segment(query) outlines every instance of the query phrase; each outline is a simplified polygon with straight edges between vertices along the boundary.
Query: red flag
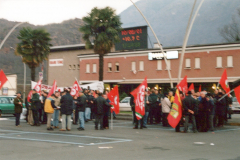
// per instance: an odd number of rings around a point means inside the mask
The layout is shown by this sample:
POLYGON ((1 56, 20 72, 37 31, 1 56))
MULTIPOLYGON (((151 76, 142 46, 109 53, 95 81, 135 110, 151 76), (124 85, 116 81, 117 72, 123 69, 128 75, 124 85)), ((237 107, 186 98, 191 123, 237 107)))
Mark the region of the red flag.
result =
MULTIPOLYGON (((41 90, 42 80, 41 78, 34 87, 33 90, 34 88, 39 95, 41 94, 41 90)), ((32 96, 32 90, 31 90, 28 95, 27 100, 29 103, 32 96)))
POLYGON ((120 113, 119 112, 119 97, 118 86, 117 85, 107 94, 109 95, 107 95, 109 99, 112 103, 113 107, 112 107, 111 111, 115 111, 116 114, 120 113))
POLYGON ((176 128, 176 127, 180 121, 182 116, 182 103, 179 93, 178 89, 177 88, 175 95, 174 104, 173 102, 172 108, 167 118, 170 125, 174 128, 176 128))
POLYGON ((187 94, 188 90, 187 77, 186 75, 183 80, 177 85, 177 89, 180 91, 181 91, 186 94, 187 94))
POLYGON ((147 76, 142 83, 134 90, 131 93, 132 96, 133 94, 135 106, 135 111, 136 117, 138 120, 142 119, 145 114, 145 108, 144 103, 145 93, 144 95, 145 90, 147 87, 147 76))
POLYGON ((8 80, 4 72, 3 71, 2 69, 0 72, 0 90, 2 87, 6 82, 8 80))
POLYGON ((230 88, 228 84, 227 78, 227 74, 226 69, 225 69, 219 83, 220 83, 221 87, 226 91, 226 93, 230 92, 230 88))
POLYGON ((54 93, 57 89, 57 84, 55 80, 54 79, 53 85, 50 91, 49 92, 47 97, 50 97, 53 93, 54 95, 54 93))
POLYGON ((79 92, 81 89, 77 81, 75 81, 72 88, 71 89, 70 95, 71 94, 73 96, 78 96, 79 92))
POLYGON ((188 89, 188 91, 190 91, 194 90, 194 84, 192 83, 188 89))
POLYGON ((202 91, 201 84, 199 87, 199 92, 201 92, 202 91))
POLYGON ((235 95, 240 105, 240 86, 239 86, 234 89, 235 95))

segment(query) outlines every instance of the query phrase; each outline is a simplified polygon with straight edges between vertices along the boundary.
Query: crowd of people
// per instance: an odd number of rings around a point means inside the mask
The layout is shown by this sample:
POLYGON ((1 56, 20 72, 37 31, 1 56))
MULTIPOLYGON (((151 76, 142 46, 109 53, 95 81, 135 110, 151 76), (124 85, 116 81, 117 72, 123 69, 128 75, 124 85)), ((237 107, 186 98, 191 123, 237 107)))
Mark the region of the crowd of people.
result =
MULTIPOLYGON (((59 128, 59 123, 62 123, 60 131, 71 131, 71 125, 79 125, 78 130, 81 131, 85 130, 84 122, 95 120, 95 128, 97 131, 100 122, 100 130, 108 129, 109 125, 108 121, 111 104, 107 96, 107 92, 103 94, 97 91, 86 89, 80 90, 77 96, 72 97, 70 94, 71 88, 65 88, 63 92, 56 91, 55 93, 48 97, 48 92, 42 91, 40 95, 33 88, 32 92, 32 96, 29 103, 26 98, 25 104, 27 109, 26 121, 32 126, 39 126, 42 124, 47 124, 47 130, 50 131, 59 128)), ((180 91, 180 97, 182 105, 182 118, 181 120, 175 129, 176 132, 183 132, 187 133, 189 130, 189 123, 192 123, 192 129, 194 133, 201 132, 214 131, 216 127, 223 127, 224 123, 230 118, 229 109, 232 103, 230 96, 221 97, 227 93, 222 90, 217 90, 213 93, 205 91, 195 93, 193 89, 185 95, 180 91), (185 130, 180 130, 181 125, 185 130)), ((142 119, 137 120, 135 113, 135 105, 133 96, 131 96, 130 103, 132 109, 134 120, 134 129, 139 129, 147 128, 147 125, 157 124, 161 124, 165 127, 170 127, 167 118, 174 102, 174 91, 170 91, 167 93, 162 94, 157 90, 153 89, 150 91, 146 90, 144 102, 145 110, 145 114, 142 119)), ((23 103, 20 92, 18 92, 17 96, 14 100, 16 117, 16 126, 20 126, 20 115, 22 111, 23 103)))
MULTIPOLYGON (((81 131, 85 130, 84 123, 90 121, 93 119, 95 120, 95 129, 98 130, 98 129, 103 130, 109 128, 108 118, 111 105, 106 95, 96 91, 85 89, 79 91, 78 96, 71 97, 70 93, 71 89, 66 87, 63 92, 55 91, 56 92, 48 97, 48 92, 44 91, 41 92, 40 96, 34 88, 32 91, 32 96, 29 103, 26 98, 25 104, 27 111, 26 120, 30 126, 39 126, 43 124, 47 124, 47 130, 51 131, 59 128, 59 122, 61 125, 60 131, 71 131, 71 125, 79 125, 78 130, 81 131), (100 123, 100 128, 98 127, 100 123)), ((15 107, 16 118, 16 126, 20 126, 20 122, 19 120, 23 105, 23 101, 21 98, 21 94, 20 91, 14 101, 15 107)))
MULTIPOLYGON (((176 132, 181 132, 187 133, 189 130, 189 126, 188 128, 189 123, 192 123, 192 129, 194 133, 198 132, 202 132, 213 131, 218 127, 223 127, 227 120, 231 118, 231 114, 229 111, 232 104, 232 100, 229 96, 221 97, 227 93, 221 89, 213 91, 215 92, 211 93, 204 90, 205 91, 195 93, 194 90, 190 91, 185 95, 180 91, 180 97, 182 105, 182 118, 181 120, 175 129, 176 132), (181 125, 185 129, 182 131, 180 129, 181 125)), ((162 94, 157 90, 152 89, 150 92, 146 90, 145 93, 145 99, 144 103, 145 107, 145 115, 141 120, 137 120, 135 114, 135 108, 134 99, 132 95, 130 102, 132 109, 134 117, 134 121, 135 125, 133 129, 138 129, 140 126, 140 129, 147 128, 147 125, 158 124, 162 123, 163 127, 170 127, 168 123, 168 119, 167 118, 170 111, 174 102, 174 91, 170 91, 167 93, 162 94)))

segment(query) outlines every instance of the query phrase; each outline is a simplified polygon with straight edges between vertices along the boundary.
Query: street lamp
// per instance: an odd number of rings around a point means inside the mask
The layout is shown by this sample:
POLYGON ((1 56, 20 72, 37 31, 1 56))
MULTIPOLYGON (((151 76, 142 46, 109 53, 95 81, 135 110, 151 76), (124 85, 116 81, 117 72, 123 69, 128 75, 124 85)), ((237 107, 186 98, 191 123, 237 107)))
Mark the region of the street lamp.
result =
MULTIPOLYGON (((25 94, 26 90, 26 65, 23 61, 24 68, 24 80, 23 93, 23 100, 25 104, 25 96, 26 92, 25 94)), ((14 51, 16 50, 12 47, 9 48, 13 49, 14 51)), ((23 59, 23 58, 21 55, 22 61, 23 59)))

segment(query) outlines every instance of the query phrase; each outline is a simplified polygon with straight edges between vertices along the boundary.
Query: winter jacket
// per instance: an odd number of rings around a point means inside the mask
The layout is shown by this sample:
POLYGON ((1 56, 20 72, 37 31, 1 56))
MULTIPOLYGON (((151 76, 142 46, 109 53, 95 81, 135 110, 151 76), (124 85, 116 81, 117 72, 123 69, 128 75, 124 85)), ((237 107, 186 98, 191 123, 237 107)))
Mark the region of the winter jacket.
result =
POLYGON ((15 113, 22 113, 23 103, 23 102, 22 98, 16 97, 14 100, 15 109, 14 107, 15 110, 15 113), (19 104, 20 101, 22 104, 19 104))
POLYGON ((182 102, 184 111, 184 115, 188 115, 192 114, 188 112, 188 108, 189 109, 195 112, 196 112, 198 107, 197 108, 197 103, 195 99, 190 95, 186 96, 186 97, 182 102))
POLYGON ((149 97, 145 96, 144 107, 145 105, 145 112, 149 112, 150 111, 150 107, 152 103, 152 101, 151 97, 147 96, 149 97), (149 102, 149 104, 146 104, 147 99, 149 102))
POLYGON ((220 116, 224 116, 225 114, 226 101, 225 98, 224 98, 219 101, 220 98, 218 97, 215 99, 217 100, 216 103, 216 115, 220 116))
POLYGON ((77 107, 79 112, 85 112, 85 109, 87 105, 87 98, 83 93, 83 95, 77 98, 77 107))
POLYGON ((73 99, 71 95, 69 94, 71 93, 66 93, 66 95, 62 96, 61 101, 60 99, 61 107, 61 112, 62 114, 71 115, 73 111, 72 107, 73 105, 73 99))
POLYGON ((216 108, 213 100, 211 99, 207 102, 207 106, 209 111, 208 110, 209 115, 215 115, 215 108, 216 108))
POLYGON ((166 97, 162 98, 164 99, 161 99, 162 108, 162 112, 165 113, 169 113, 171 109, 171 104, 170 100, 166 97))
POLYGON ((32 93, 32 97, 30 101, 31 101, 31 109, 33 110, 37 110, 41 108, 41 102, 39 98, 39 94, 37 93, 33 94, 32 93))
POLYGON ((52 97, 50 97, 46 99, 45 102, 44 108, 44 112, 49 113, 54 113, 54 108, 58 108, 55 106, 55 102, 52 97))
POLYGON ((104 114, 104 108, 106 107, 110 107, 112 106, 108 103, 107 102, 102 96, 99 96, 96 100, 96 108, 97 106, 96 113, 99 114, 104 114))
POLYGON ((158 108, 159 106, 158 95, 157 95, 154 93, 153 93, 148 96, 151 98, 152 102, 150 106, 150 108, 158 108))

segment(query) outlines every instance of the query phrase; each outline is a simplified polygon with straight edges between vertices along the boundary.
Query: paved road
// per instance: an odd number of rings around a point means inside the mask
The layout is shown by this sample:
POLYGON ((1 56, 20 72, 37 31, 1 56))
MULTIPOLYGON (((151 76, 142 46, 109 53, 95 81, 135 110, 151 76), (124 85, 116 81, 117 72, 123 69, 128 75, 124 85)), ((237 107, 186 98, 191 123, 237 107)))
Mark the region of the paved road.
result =
POLYGON ((68 132, 62 132, 55 130, 51 132, 46 130, 46 125, 42 125, 41 127, 32 127, 28 125, 23 121, 21 123, 21 127, 14 127, 14 117, 2 117, 0 120, 0 160, 26 160, 30 159, 37 160, 46 160, 51 159, 62 160, 82 159, 91 160, 98 159, 111 160, 115 159, 136 160, 158 159, 169 160, 216 160, 235 160, 240 159, 240 126, 227 126, 214 132, 202 133, 193 134, 195 133, 175 133, 172 128, 165 128, 159 125, 154 125, 148 126, 148 129, 139 130, 134 130, 130 121, 114 120, 114 126, 113 130, 95 131, 94 128, 93 122, 87 122, 85 131, 78 131, 76 125, 72 126, 72 131, 68 132))

